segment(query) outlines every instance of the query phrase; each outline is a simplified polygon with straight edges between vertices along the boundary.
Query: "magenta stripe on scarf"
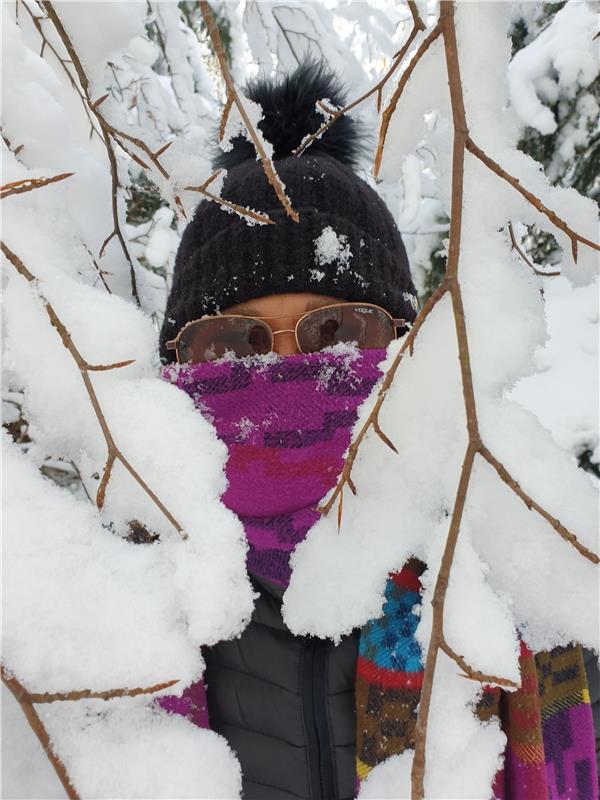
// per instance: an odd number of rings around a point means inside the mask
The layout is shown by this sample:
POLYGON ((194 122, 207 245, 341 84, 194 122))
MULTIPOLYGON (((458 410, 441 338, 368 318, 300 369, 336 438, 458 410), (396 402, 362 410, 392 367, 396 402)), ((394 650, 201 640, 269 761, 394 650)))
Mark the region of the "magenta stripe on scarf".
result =
POLYGON ((209 363, 166 366, 162 375, 190 395, 201 412, 212 421, 220 438, 227 444, 229 456, 226 467, 228 487, 222 498, 223 503, 237 514, 243 523, 249 545, 247 564, 250 572, 284 586, 290 582, 289 556, 320 516, 315 509, 319 502, 335 484, 342 467, 359 407, 382 375, 377 365, 385 358, 386 351, 348 349, 344 352, 325 352, 278 357, 274 355, 209 363))

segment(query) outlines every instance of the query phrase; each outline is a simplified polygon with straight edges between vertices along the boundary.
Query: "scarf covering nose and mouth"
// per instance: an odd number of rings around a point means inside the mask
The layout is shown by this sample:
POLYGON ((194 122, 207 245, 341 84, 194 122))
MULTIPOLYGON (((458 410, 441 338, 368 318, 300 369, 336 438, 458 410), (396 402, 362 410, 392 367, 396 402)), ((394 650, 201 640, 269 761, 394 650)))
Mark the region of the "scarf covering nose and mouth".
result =
POLYGON ((218 435, 227 445, 229 455, 226 467, 228 487, 221 499, 242 520, 249 545, 247 565, 250 572, 285 587, 290 579, 289 556, 320 516, 316 509, 319 502, 335 484, 342 469, 359 406, 367 398, 382 375, 378 365, 385 357, 386 349, 323 352, 282 357, 274 355, 227 361, 170 365, 164 368, 163 376, 190 395, 198 408, 213 424, 218 435))
MULTIPOLYGON (((249 545, 247 564, 249 572, 287 588, 290 576, 289 555, 321 515, 314 509, 338 480, 360 406, 383 375, 378 366, 386 356, 386 350, 346 351, 282 357, 273 356, 195 364, 172 364, 163 368, 162 376, 189 394, 229 449, 226 471, 229 486, 221 499, 242 520, 249 545)), ((534 655, 522 642, 520 664, 523 685, 518 691, 508 693, 485 686, 475 712, 482 721, 498 715, 507 737, 503 766, 496 775, 491 795, 496 800, 562 800, 568 798, 591 800, 597 797, 598 783, 589 691, 580 646, 573 645, 534 655)), ((414 633, 420 617, 414 612, 421 601, 420 575, 426 565, 412 558, 400 571, 388 577, 382 616, 361 627, 356 675, 356 789, 376 765, 414 746, 416 718, 423 678, 422 654, 414 633)), ((181 696, 163 696, 156 700, 164 710, 183 715, 201 727, 210 728, 203 679, 188 687, 181 696)))

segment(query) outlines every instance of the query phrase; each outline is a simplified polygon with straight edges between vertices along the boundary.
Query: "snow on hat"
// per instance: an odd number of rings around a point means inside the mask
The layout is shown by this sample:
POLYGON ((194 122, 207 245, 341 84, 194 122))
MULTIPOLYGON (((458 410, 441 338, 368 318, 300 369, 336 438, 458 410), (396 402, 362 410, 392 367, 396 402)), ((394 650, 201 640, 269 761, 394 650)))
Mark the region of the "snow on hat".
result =
POLYGON ((345 114, 338 120, 300 156, 290 155, 307 135, 317 130, 325 118, 314 108, 317 100, 327 98, 330 105, 343 106, 346 100, 339 82, 322 61, 306 59, 288 76, 256 79, 246 84, 244 95, 262 107, 263 117, 258 126, 273 149, 273 164, 301 221, 290 220, 265 175, 251 143, 241 135, 231 139, 232 148, 213 157, 213 169, 226 168, 221 197, 268 214, 275 224, 249 224, 245 218, 225 211, 217 203, 202 199, 185 229, 176 256, 173 281, 160 336, 160 354, 163 364, 173 360, 175 352, 166 350, 166 341, 175 337, 185 323, 207 314, 213 315, 230 306, 262 296, 292 292, 308 292, 381 305, 394 316, 413 322, 417 311, 417 299, 402 238, 384 200, 353 170, 365 146, 361 123, 345 114))

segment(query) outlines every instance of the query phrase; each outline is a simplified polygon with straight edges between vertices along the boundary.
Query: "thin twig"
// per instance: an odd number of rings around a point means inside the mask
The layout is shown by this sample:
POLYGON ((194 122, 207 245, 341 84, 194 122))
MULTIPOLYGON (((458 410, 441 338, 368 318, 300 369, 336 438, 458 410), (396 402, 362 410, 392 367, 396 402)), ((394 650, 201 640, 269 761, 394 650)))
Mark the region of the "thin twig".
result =
POLYGON ((29 693, 29 698, 32 703, 40 704, 67 701, 77 701, 83 699, 97 699, 108 700, 123 697, 133 697, 146 694, 152 694, 172 686, 178 683, 178 679, 175 679, 157 684, 149 687, 142 687, 130 689, 124 688, 104 691, 82 690, 75 690, 65 693, 29 693))
POLYGON ((394 92, 382 114, 379 131, 378 142, 372 174, 376 178, 378 177, 381 165, 385 143, 391 120, 404 89, 414 70, 417 65, 426 52, 441 34, 441 29, 438 23, 431 31, 419 46, 415 55, 411 60, 406 69, 402 74, 394 92))
POLYGON ((411 800, 421 800, 425 797, 424 790, 424 780, 426 764, 426 755, 427 733, 434 677, 438 654, 443 640, 442 628, 446 593, 460 527, 469 482, 476 449, 469 443, 463 461, 449 530, 437 578, 432 601, 433 611, 433 620, 432 631, 427 652, 415 732, 415 749, 411 772, 411 800))
MULTIPOLYGON (((220 34, 207 0, 199 0, 199 5, 211 39, 213 46, 227 90, 227 99, 224 111, 228 114, 232 104, 236 106, 263 166, 266 177, 274 190, 287 215, 295 222, 299 222, 299 215, 293 208, 290 200, 271 160, 267 155, 260 138, 251 122, 244 105, 237 92, 229 69, 226 56, 223 49, 220 34)), ((224 125, 222 120, 220 137, 221 139, 224 132, 224 125)))
POLYGON ((523 490, 519 484, 509 473, 499 460, 495 458, 486 446, 482 444, 479 449, 480 454, 495 470, 503 482, 507 484, 524 503, 529 510, 535 511, 543 517, 558 534, 562 538, 570 544, 585 558, 595 564, 600 564, 600 557, 579 542, 578 538, 571 532, 556 518, 549 513, 538 503, 527 494, 523 490))
MULTIPOLYGON (((127 470, 162 512, 183 539, 187 539, 187 534, 179 523, 130 463, 116 444, 106 420, 99 401, 90 378, 89 372, 118 368, 125 366, 133 361, 124 361, 109 365, 92 365, 81 355, 73 341, 71 335, 56 313, 52 306, 40 293, 40 297, 43 303, 52 325, 58 333, 64 345, 74 360, 79 370, 91 403, 101 428, 108 450, 107 460, 96 497, 96 504, 98 508, 102 508, 104 501, 104 494, 111 475, 112 466, 117 459, 127 470)), ((1 249, 5 256, 20 274, 31 283, 37 283, 37 278, 32 274, 18 257, 6 246, 4 242, 0 242, 1 249)))
POLYGON ((79 800, 79 796, 62 761, 54 751, 48 732, 36 711, 24 686, 2 666, 1 671, 2 682, 14 696, 34 733, 37 737, 44 751, 64 789, 69 800, 79 800))
POLYGON ((216 170, 205 182, 199 186, 185 186, 184 190, 202 193, 207 198, 218 201, 222 205, 226 206, 237 212, 237 213, 255 220, 264 224, 275 224, 273 220, 267 215, 247 208, 243 208, 238 204, 218 197, 207 190, 208 185, 214 181, 220 174, 223 170, 216 170))
POLYGON ((76 173, 69 172, 59 174, 50 178, 28 178, 12 182, 5 184, 0 187, 0 199, 4 199, 9 196, 25 193, 65 179, 76 173))
POLYGON ((74 460, 71 460, 67 463, 70 463, 76 474, 87 498, 90 503, 94 502, 87 488, 80 470, 74 460))
POLYGON ((600 252, 600 244, 586 238, 574 231, 568 224, 531 192, 522 186, 519 180, 507 172, 496 162, 492 159, 468 137, 465 147, 492 171, 512 186, 530 202, 534 207, 548 218, 554 225, 565 233, 571 241, 573 261, 577 263, 577 251, 578 241, 600 252))
POLYGON ((375 426, 379 410, 405 353, 409 350, 411 356, 414 342, 423 323, 436 304, 441 300, 448 290, 448 284, 443 280, 426 303, 386 373, 385 377, 372 410, 349 449, 342 473, 334 490, 327 502, 316 509, 323 515, 328 514, 346 484, 351 485, 351 490, 356 494, 356 488, 351 481, 351 473, 356 456, 363 440, 370 428, 375 426))
POLYGON ((413 26, 406 41, 400 50, 395 54, 393 63, 383 76, 372 88, 355 100, 338 109, 329 109, 330 118, 323 123, 315 132, 307 136, 298 147, 292 151, 292 155, 300 155, 341 117, 373 95, 377 94, 377 111, 380 111, 383 88, 397 70, 419 32, 425 30, 426 26, 420 16, 414 0, 409 0, 408 4, 413 18, 413 26))
POLYGON ((121 229, 118 211, 118 198, 119 180, 117 159, 112 145, 109 127, 104 117, 98 110, 98 104, 93 102, 90 93, 89 79, 73 43, 50 0, 40 0, 42 5, 58 34, 70 58, 79 80, 87 105, 95 116, 100 126, 105 147, 110 165, 112 190, 111 195, 111 204, 113 220, 113 230, 104 243, 100 252, 101 257, 108 242, 115 236, 129 265, 131 285, 131 291, 137 305, 141 305, 138 292, 134 264, 121 229))
POLYGON ((17 158, 19 153, 20 153, 24 146, 23 144, 18 145, 13 150, 13 146, 10 140, 6 135, 4 131, 0 125, 0 130, 2 130, 2 138, 8 150, 17 158))
POLYGON ((528 257, 518 243, 513 228, 512 222, 508 222, 508 228, 512 246, 529 267, 538 275, 543 276, 557 276, 562 273, 559 271, 543 271, 538 269, 535 265, 528 257))
POLYGON ((41 24, 46 18, 38 15, 33 12, 25 1, 21 0, 22 4, 30 16, 32 21, 42 40, 42 46, 40 56, 42 58, 46 46, 52 52, 66 74, 72 87, 78 94, 82 103, 87 117, 90 124, 90 138, 94 133, 102 140, 102 136, 100 132, 95 126, 85 98, 77 84, 68 66, 70 61, 61 57, 55 48, 45 35, 41 24))
POLYGON ((520 685, 515 682, 505 678, 481 672, 472 668, 461 655, 457 654, 448 644, 444 637, 439 644, 440 649, 444 651, 464 672, 464 677, 486 684, 495 684, 513 689, 518 689, 520 685))
MULTIPOLYGON (((112 295, 112 292, 106 281, 104 277, 105 274, 112 274, 111 272, 101 269, 88 246, 84 243, 86 249, 99 276, 99 277, 108 293, 112 295)), ((93 285, 95 286, 96 281, 93 285)))

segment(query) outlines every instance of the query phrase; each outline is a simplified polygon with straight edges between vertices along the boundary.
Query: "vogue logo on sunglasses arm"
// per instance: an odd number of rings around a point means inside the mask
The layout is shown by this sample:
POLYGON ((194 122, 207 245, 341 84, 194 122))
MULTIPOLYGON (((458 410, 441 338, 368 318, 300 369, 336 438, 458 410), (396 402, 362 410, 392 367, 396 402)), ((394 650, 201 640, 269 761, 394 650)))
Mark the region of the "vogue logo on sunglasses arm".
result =
POLYGON ((175 350, 178 363, 215 361, 230 352, 239 358, 254 355, 263 355, 272 352, 276 333, 294 332, 299 351, 303 353, 313 353, 339 343, 355 343, 361 349, 378 349, 387 347, 397 336, 397 329, 405 324, 405 319, 395 319, 383 308, 374 304, 358 303, 336 303, 313 310, 302 315, 293 329, 272 330, 264 320, 276 318, 266 317, 262 318, 240 315, 222 315, 206 317, 188 322, 181 329, 176 338, 166 343, 167 349, 175 350))

